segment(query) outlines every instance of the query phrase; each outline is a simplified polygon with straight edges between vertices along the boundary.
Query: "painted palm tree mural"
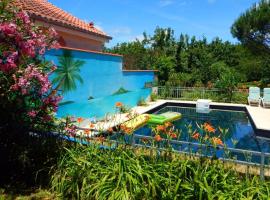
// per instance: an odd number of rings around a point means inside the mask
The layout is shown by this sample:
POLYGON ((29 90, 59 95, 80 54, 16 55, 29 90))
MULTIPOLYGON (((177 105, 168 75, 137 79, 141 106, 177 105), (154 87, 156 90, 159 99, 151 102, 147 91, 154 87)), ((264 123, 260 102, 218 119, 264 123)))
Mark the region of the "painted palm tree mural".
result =
POLYGON ((52 83, 56 86, 55 90, 61 90, 63 94, 69 91, 76 90, 77 86, 76 83, 78 82, 83 83, 83 79, 80 75, 80 69, 85 63, 84 61, 80 60, 75 60, 72 55, 71 51, 64 50, 63 54, 64 55, 59 58, 59 65, 58 67, 55 71, 55 77, 52 81, 52 83))

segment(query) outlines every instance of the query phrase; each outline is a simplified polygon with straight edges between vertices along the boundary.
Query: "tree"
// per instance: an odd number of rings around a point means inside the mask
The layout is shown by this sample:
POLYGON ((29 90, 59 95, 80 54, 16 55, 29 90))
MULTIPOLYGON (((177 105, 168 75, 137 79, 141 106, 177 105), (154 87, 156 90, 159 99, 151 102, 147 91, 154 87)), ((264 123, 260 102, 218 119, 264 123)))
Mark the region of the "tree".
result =
POLYGON ((255 4, 237 19, 234 23, 231 28, 231 34, 235 37, 240 41, 246 46, 254 52, 259 53, 265 53, 270 54, 270 0, 261 0, 259 3, 255 4))
POLYGON ((185 45, 185 37, 182 33, 180 36, 179 43, 178 41, 177 46, 175 58, 176 62, 175 71, 178 72, 183 72, 184 70, 182 60, 182 52, 184 51, 185 45))
POLYGON ((63 56, 59 58, 59 62, 60 64, 56 70, 55 71, 55 77, 52 82, 53 84, 57 85, 55 89, 56 90, 57 90, 61 89, 63 93, 73 90, 77 89, 76 82, 77 81, 78 81, 83 84, 83 80, 80 75, 80 69, 82 65, 86 62, 79 60, 75 60, 72 56, 71 51, 65 50, 64 49, 63 56))
POLYGON ((215 86, 218 88, 222 89, 224 93, 225 101, 231 102, 233 97, 233 92, 237 87, 238 84, 240 80, 239 75, 233 70, 229 70, 226 72, 222 73, 220 79, 218 79, 215 86))

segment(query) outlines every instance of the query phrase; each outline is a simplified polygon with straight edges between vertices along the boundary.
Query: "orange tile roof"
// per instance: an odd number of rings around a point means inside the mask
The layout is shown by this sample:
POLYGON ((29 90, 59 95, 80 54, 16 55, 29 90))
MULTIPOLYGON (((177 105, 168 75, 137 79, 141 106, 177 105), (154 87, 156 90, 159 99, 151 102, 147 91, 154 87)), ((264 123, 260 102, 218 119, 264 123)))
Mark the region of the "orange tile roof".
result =
POLYGON ((46 0, 16 0, 15 5, 28 12, 30 16, 36 19, 38 19, 46 21, 46 22, 70 28, 83 32, 93 34, 110 39, 112 38, 102 31, 94 27, 94 25, 90 23, 89 24, 84 21, 77 18, 65 11, 55 6, 46 0))

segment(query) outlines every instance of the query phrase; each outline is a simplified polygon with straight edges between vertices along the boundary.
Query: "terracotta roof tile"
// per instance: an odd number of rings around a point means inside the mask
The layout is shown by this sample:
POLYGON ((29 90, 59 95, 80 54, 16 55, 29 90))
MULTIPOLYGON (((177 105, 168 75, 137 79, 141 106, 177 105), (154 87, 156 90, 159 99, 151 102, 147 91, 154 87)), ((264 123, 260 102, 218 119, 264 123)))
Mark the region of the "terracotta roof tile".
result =
POLYGON ((46 0, 16 0, 15 5, 19 7, 28 12, 31 16, 35 18, 44 20, 50 23, 63 26, 81 31, 82 32, 90 33, 95 34, 110 39, 112 38, 102 31, 90 25, 84 21, 57 7, 52 4, 46 0))

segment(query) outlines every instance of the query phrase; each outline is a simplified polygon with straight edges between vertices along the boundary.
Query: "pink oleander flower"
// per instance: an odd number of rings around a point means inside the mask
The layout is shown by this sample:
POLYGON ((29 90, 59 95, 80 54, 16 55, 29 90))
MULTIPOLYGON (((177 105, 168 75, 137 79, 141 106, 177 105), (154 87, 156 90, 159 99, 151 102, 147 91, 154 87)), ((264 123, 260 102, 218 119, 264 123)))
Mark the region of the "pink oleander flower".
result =
POLYGON ((37 113, 37 111, 32 110, 27 113, 29 117, 33 118, 36 117, 37 113))
POLYGON ((17 31, 17 25, 15 23, 11 22, 9 23, 5 23, 0 25, 0 31, 9 36, 9 37, 11 36, 15 36, 15 35, 17 31))
POLYGON ((29 24, 30 23, 30 19, 28 15, 25 11, 21 11, 17 13, 16 17, 22 20, 24 22, 22 23, 29 24))

